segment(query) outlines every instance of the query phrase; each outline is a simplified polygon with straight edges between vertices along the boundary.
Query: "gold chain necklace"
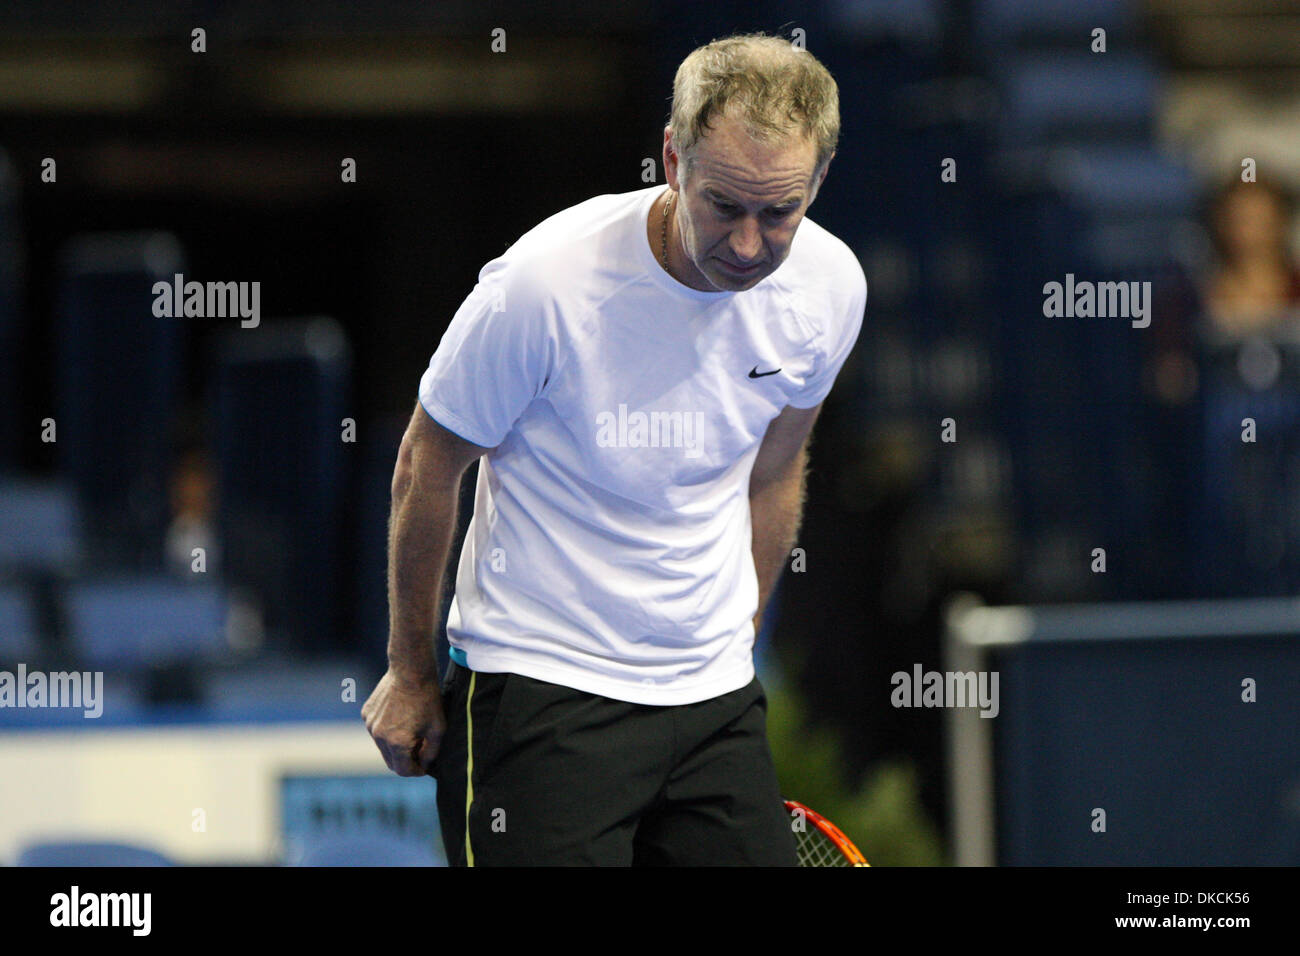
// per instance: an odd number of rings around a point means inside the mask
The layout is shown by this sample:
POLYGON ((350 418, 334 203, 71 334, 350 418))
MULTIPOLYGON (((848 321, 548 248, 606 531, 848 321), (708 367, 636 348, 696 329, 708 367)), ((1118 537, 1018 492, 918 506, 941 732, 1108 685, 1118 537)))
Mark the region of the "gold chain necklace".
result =
POLYGON ((673 198, 671 191, 664 205, 661 251, 664 270, 669 271, 668 265, 667 252, 668 216, 668 210, 673 198))

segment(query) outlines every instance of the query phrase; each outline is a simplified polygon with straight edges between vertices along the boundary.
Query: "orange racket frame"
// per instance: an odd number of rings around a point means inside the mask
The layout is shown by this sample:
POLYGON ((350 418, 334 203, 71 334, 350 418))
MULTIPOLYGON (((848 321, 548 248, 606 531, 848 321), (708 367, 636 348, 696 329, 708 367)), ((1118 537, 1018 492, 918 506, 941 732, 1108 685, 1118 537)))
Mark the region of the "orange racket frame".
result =
POLYGON ((803 813, 804 818, 834 843, 837 848, 853 866, 870 866, 864 855, 834 823, 800 802, 786 799, 784 803, 787 812, 792 814, 797 811, 803 813))

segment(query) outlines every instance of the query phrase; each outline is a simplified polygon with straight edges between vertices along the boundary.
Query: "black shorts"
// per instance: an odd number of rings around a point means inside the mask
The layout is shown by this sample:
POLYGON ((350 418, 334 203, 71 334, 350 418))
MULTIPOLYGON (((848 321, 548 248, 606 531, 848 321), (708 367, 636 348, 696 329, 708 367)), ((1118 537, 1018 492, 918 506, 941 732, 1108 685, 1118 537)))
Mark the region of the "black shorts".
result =
POLYGON ((515 674, 474 672, 451 662, 441 690, 448 727, 432 771, 438 782, 437 801, 445 849, 450 865, 798 865, 791 823, 784 809, 766 735, 766 698, 757 677, 742 689, 694 704, 657 706, 628 703, 515 674))

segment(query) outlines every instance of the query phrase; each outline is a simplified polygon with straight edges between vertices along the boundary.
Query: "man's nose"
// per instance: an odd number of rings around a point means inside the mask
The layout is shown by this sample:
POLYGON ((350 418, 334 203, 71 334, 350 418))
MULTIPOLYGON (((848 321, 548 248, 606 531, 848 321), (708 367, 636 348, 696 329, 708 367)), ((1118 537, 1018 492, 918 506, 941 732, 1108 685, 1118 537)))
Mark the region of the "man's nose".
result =
POLYGON ((762 236, 756 219, 747 218, 742 221, 732 230, 730 238, 730 245, 739 265, 747 265, 762 252, 762 236))

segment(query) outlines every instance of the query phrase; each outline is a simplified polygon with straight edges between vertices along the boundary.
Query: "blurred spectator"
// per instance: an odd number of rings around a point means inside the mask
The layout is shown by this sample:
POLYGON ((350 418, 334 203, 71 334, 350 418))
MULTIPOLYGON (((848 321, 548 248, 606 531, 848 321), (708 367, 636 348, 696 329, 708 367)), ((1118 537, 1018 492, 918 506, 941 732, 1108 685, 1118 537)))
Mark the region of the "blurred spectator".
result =
POLYGON ((165 548, 167 568, 178 576, 189 577, 194 573, 195 548, 203 549, 206 573, 219 572, 219 547, 214 525, 215 507, 215 483, 213 469, 207 452, 201 449, 190 449, 181 455, 172 473, 169 488, 171 520, 167 531, 165 548))
POLYGON ((1169 276, 1157 287, 1157 313, 1164 318, 1153 334, 1151 362, 1147 371, 1147 389, 1161 405, 1177 408, 1188 404, 1201 386, 1199 360, 1228 348, 1233 354, 1244 341, 1260 336, 1300 338, 1300 267, 1291 251, 1288 238, 1296 203, 1289 191, 1273 181, 1243 182, 1235 177, 1212 190, 1205 205, 1204 223, 1213 255, 1200 276, 1196 267, 1169 276))
POLYGON ((1294 199, 1278 184, 1263 182, 1247 183, 1236 179, 1220 188, 1212 198, 1208 212, 1210 236, 1217 259, 1205 287, 1205 314, 1213 337, 1235 339, 1254 334, 1276 331, 1278 326, 1294 322, 1300 302, 1300 272, 1288 246, 1288 234, 1294 210, 1294 199))

